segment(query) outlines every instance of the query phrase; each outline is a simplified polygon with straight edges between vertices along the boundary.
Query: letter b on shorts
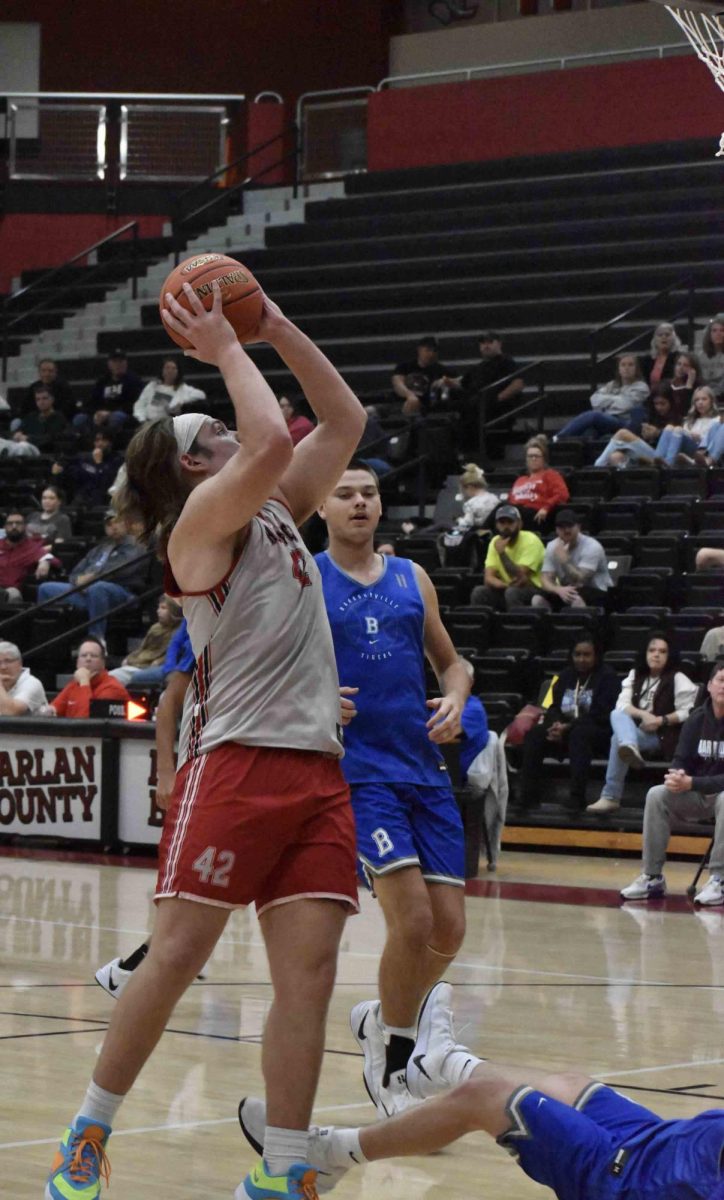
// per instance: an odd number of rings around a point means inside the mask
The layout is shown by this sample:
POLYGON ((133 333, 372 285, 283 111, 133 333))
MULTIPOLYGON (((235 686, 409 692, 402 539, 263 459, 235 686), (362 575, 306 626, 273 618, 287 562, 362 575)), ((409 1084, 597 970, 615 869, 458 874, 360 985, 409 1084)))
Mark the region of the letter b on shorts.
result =
POLYGON ((389 835, 385 829, 379 827, 370 834, 376 846, 380 859, 394 849, 394 845, 389 835))

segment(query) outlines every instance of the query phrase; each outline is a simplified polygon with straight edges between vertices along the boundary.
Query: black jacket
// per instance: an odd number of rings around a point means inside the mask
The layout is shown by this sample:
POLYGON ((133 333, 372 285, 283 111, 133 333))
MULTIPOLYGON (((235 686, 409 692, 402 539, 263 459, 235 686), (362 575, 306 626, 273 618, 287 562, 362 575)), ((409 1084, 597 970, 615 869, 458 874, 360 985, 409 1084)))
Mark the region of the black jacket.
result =
MULTIPOLYGON (((621 685, 619 678, 615 671, 608 665, 601 665, 593 673, 591 679, 592 696, 590 709, 586 712, 581 713, 578 719, 588 719, 605 730, 610 729, 610 715, 616 703, 621 685)), ((572 723, 572 716, 561 708, 566 691, 574 690, 579 676, 573 667, 565 667, 553 687, 552 703, 545 717, 546 726, 556 720, 567 724, 572 723)))
POLYGON ((692 790, 708 794, 724 792, 724 718, 718 718, 714 715, 711 699, 707 698, 706 702, 692 712, 682 727, 672 764, 674 769, 682 769, 692 777, 692 790))

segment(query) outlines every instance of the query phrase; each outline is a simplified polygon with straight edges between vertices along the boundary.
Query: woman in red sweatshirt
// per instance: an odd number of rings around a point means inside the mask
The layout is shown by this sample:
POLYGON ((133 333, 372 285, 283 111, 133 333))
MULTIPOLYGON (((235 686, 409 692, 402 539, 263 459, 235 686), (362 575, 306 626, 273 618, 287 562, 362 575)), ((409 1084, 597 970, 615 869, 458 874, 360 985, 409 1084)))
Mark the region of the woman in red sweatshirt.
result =
POLYGON ((548 442, 544 434, 529 439, 526 445, 526 460, 527 474, 520 476, 513 484, 506 501, 520 509, 525 528, 553 529, 555 509, 569 501, 569 491, 561 473, 548 467, 548 442))

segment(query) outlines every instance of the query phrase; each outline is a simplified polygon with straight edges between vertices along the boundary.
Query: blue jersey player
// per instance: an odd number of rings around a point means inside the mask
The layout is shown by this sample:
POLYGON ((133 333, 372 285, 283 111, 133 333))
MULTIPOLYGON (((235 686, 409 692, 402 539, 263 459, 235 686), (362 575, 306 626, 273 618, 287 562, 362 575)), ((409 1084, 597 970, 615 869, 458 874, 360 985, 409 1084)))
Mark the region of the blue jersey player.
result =
POLYGON ((350 786, 357 831, 358 854, 364 875, 382 906, 388 933, 379 968, 379 1001, 363 1001, 352 1010, 352 1029, 364 1053, 364 1081, 380 1114, 389 1116, 410 1103, 404 1073, 415 1039, 418 1014, 425 995, 457 953, 464 935, 464 838, 462 822, 439 746, 460 736, 460 717, 470 689, 469 677, 441 621, 435 590, 425 571, 409 560, 375 553, 373 539, 382 512, 376 475, 363 463, 351 464, 319 512, 328 525, 329 549, 317 557, 342 690, 353 691, 356 714, 346 729, 343 771, 350 786), (425 655, 439 679, 442 696, 426 700, 425 655))
MULTIPOLYGON (((417 1039, 407 1072, 411 1094, 428 1102, 389 1120, 359 1129, 311 1128, 308 1159, 318 1171, 317 1184, 320 1193, 330 1190, 351 1165, 388 1157, 434 1153, 465 1134, 483 1129, 514 1156, 528 1177, 549 1188, 559 1200, 724 1200, 724 1109, 713 1109, 687 1119, 665 1119, 579 1071, 551 1072, 496 1064, 481 1060, 455 1041, 450 1006, 452 988, 440 982, 431 991, 423 1007, 417 1039)), ((241 1103, 239 1117, 245 1136, 254 1146, 263 1136, 265 1116, 264 1102, 251 1098, 241 1103)))

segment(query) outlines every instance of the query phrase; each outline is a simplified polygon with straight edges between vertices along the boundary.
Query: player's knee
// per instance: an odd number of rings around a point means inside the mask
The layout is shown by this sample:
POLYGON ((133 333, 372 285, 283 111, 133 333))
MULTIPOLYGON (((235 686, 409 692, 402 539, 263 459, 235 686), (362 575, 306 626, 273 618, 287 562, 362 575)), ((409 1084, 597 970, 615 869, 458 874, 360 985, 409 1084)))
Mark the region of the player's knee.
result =
POLYGON ((433 918, 431 908, 422 902, 418 905, 404 906, 387 922, 391 933, 404 940, 407 945, 418 949, 421 953, 433 937, 433 918))
POLYGON ((429 943, 430 948, 438 953, 447 957, 454 956, 459 950, 463 942, 466 928, 464 911, 459 912, 447 913, 442 917, 437 918, 433 927, 431 939, 429 943))
POLYGON ((174 978, 180 981, 187 980, 191 982, 201 970, 208 959, 213 947, 204 942, 202 945, 197 939, 190 938, 184 934, 171 932, 164 934, 155 933, 151 940, 148 955, 149 963, 158 966, 166 978, 174 978))
POLYGON ((487 1127, 487 1120, 492 1106, 498 1105, 504 1111, 511 1089, 504 1080, 491 1080, 473 1076, 448 1094, 449 1101, 455 1103, 458 1109, 462 1132, 471 1132, 487 1127))
POLYGON ((656 785, 648 790, 645 800, 646 808, 661 810, 666 809, 669 800, 672 794, 664 785, 656 785))
POLYGON ((538 1089, 551 1097, 569 1105, 573 1105, 591 1083, 591 1077, 581 1072, 572 1070, 564 1072, 558 1072, 546 1077, 538 1089))

